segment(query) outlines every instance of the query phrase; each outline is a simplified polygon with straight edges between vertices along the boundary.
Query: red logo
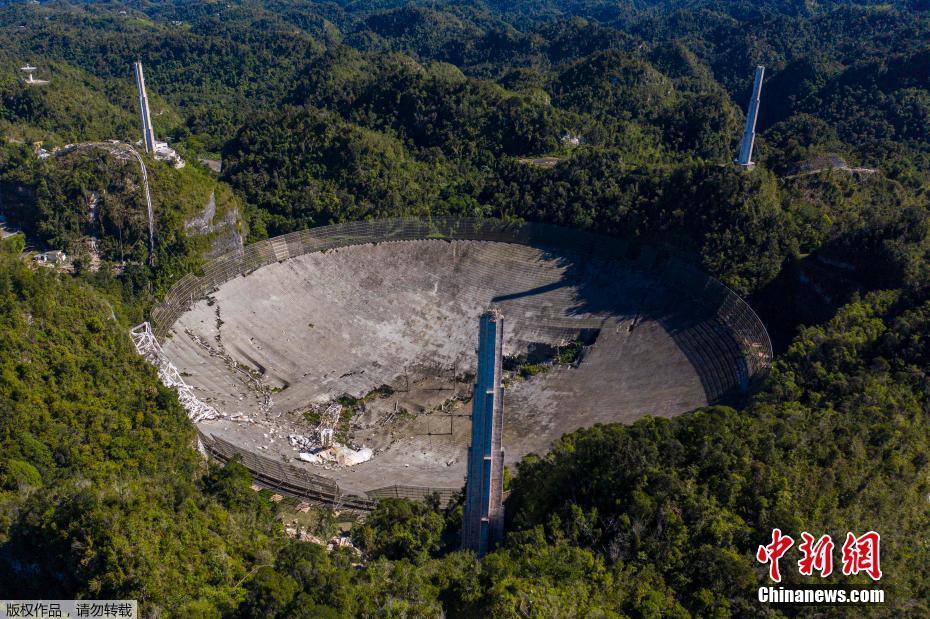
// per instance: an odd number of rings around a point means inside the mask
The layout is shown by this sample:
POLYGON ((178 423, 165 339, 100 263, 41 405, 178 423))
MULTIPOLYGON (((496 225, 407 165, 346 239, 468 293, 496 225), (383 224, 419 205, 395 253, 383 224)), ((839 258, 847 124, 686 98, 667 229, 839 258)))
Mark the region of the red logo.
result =
POLYGON ((803 555, 798 562, 800 575, 811 576, 814 570, 820 572, 820 577, 828 577, 833 571, 833 553, 834 544, 830 536, 826 534, 814 543, 814 536, 807 532, 801 532, 803 542, 798 546, 803 555))
POLYGON ((876 532, 870 531, 857 538, 852 532, 847 533, 846 540, 842 548, 842 571, 844 575, 853 575, 863 572, 867 573, 873 580, 878 581, 882 576, 880 565, 880 535, 876 532))
MULTIPOLYGON (((852 532, 847 533, 846 539, 842 547, 842 573, 847 576, 854 575, 864 572, 876 582, 883 576, 880 566, 880 534, 874 531, 870 531, 858 537, 852 532)), ((833 553, 835 546, 830 535, 823 535, 819 539, 807 532, 801 532, 802 541, 798 546, 802 556, 797 562, 800 574, 804 576, 812 576, 816 570, 822 578, 833 574, 833 553)), ((779 527, 772 530, 772 538, 769 544, 759 546, 756 555, 757 560, 763 564, 769 564, 769 576, 772 581, 779 583, 782 578, 779 561, 794 544, 794 540, 789 536, 783 534, 779 527)))
POLYGON ((759 546, 756 557, 761 564, 770 563, 769 571, 771 579, 775 582, 781 582, 781 576, 778 561, 795 542, 790 536, 783 536, 781 530, 777 528, 772 531, 772 542, 766 546, 759 546))

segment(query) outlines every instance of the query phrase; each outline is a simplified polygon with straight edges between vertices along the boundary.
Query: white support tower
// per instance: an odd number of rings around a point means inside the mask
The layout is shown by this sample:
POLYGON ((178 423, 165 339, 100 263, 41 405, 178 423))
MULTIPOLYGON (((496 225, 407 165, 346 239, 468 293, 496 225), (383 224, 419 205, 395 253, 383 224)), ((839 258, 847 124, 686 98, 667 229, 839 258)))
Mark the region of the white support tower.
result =
POLYGON ((141 62, 134 62, 134 69, 139 101, 142 124, 143 142, 146 152, 155 154, 156 144, 154 132, 151 121, 149 105, 146 90, 143 70, 141 62))
POLYGON ((159 378, 165 386, 176 389, 180 402, 187 412, 190 419, 195 423, 204 420, 215 419, 220 416, 217 410, 199 399, 192 388, 186 384, 177 369, 165 356, 148 322, 144 322, 130 330, 130 335, 138 353, 157 368, 159 378))
POLYGON ((49 83, 48 80, 35 79, 34 73, 37 69, 36 67, 28 64, 20 68, 20 70, 28 74, 28 77, 24 79, 24 82, 29 85, 45 85, 49 83))
POLYGON ((758 115, 762 85, 765 68, 764 66, 757 66, 752 94, 747 113, 746 123, 739 156, 736 162, 739 166, 749 167, 753 167, 752 154, 755 137, 755 132, 758 115))

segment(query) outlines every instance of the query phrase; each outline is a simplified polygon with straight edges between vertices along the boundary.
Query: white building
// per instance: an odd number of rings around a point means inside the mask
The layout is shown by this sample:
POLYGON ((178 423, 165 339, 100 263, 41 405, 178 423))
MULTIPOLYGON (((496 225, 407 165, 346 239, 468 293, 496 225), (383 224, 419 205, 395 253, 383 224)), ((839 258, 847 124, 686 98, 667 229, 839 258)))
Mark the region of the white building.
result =
POLYGON ((67 254, 62 250, 52 250, 54 251, 43 252, 35 254, 33 260, 39 264, 48 265, 56 265, 61 264, 67 261, 67 254))

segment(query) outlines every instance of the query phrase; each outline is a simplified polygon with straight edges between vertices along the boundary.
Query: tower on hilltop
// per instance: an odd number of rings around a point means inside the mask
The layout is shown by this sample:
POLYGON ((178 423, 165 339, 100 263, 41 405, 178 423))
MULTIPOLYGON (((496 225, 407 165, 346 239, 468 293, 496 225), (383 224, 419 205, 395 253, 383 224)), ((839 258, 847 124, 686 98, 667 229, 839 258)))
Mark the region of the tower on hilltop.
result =
POLYGON ((154 131, 152 126, 143 70, 141 62, 137 61, 134 65, 135 78, 137 87, 142 125, 143 142, 146 152, 155 153, 156 145, 154 131))
POLYGON ((752 153, 754 145, 756 124, 757 123, 762 84, 765 68, 757 65, 752 94, 747 112, 746 122, 740 152, 736 162, 739 166, 750 167, 754 165, 752 161, 752 153))

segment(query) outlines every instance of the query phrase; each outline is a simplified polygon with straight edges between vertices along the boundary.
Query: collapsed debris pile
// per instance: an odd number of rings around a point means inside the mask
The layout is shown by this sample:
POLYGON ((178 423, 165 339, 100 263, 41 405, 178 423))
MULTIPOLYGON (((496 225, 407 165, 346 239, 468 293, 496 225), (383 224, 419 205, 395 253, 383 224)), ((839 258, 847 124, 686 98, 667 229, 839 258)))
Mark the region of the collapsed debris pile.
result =
POLYGON ((189 418, 195 423, 206 420, 216 419, 221 416, 216 409, 197 398, 192 388, 186 384, 175 367, 164 354, 148 322, 144 322, 130 330, 130 335, 138 353, 157 368, 159 377, 164 385, 177 390, 179 401, 188 413, 189 418))
POLYGON ((303 461, 314 464, 336 464, 342 466, 352 466, 370 460, 373 456, 373 450, 364 446, 357 450, 334 441, 335 430, 339 423, 343 407, 337 403, 331 403, 322 414, 318 425, 309 436, 290 434, 288 439, 293 447, 298 450, 298 458, 303 461))
POLYGON ((341 466, 350 467, 370 460, 374 454, 371 448, 365 447, 355 450, 345 445, 337 443, 325 448, 318 447, 307 451, 303 451, 306 447, 297 445, 306 445, 307 437, 291 434, 289 438, 292 444, 299 450, 298 459, 313 464, 333 464, 341 466))
POLYGON ((354 545, 348 533, 342 533, 332 537, 327 541, 309 532, 307 528, 300 526, 295 523, 285 525, 285 533, 288 537, 302 541, 324 546, 329 553, 341 549, 347 549, 356 555, 360 557, 362 556, 361 550, 354 545))

